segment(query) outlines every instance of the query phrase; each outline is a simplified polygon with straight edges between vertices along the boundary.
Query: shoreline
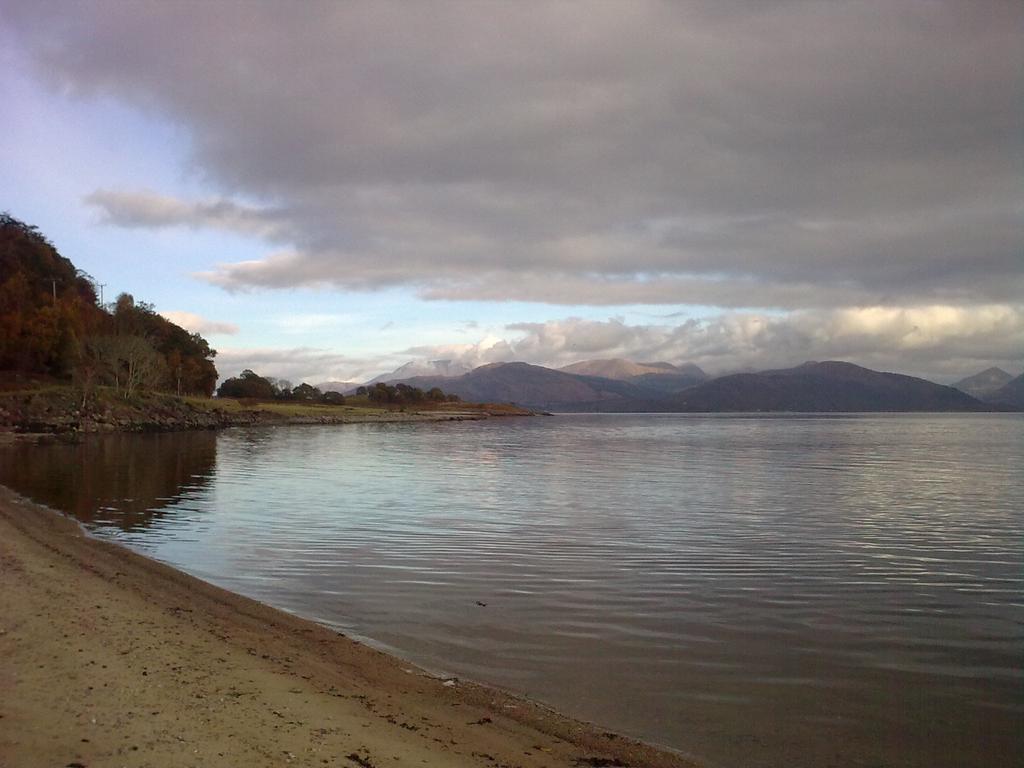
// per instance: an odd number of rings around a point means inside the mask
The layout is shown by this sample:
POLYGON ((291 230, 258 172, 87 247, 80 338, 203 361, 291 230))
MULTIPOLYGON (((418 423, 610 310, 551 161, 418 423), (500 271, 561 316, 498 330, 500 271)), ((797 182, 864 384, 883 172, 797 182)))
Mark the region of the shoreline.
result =
POLYGON ((510 405, 465 403, 447 404, 434 407, 366 407, 347 405, 295 404, 179 397, 163 393, 142 393, 130 400, 122 400, 106 392, 82 406, 79 395, 66 385, 18 392, 0 392, 0 434, 61 436, 67 438, 76 438, 84 435, 126 432, 160 432, 222 429, 241 426, 333 425, 372 423, 427 423, 538 415, 533 411, 510 405))
POLYGON ((684 757, 564 716, 542 705, 481 684, 439 679, 403 660, 355 641, 329 628, 225 590, 115 544, 88 535, 78 522, 0 485, 0 689, 10 694, 0 698, 0 767, 40 764, 98 766, 224 765, 395 766, 621 766, 669 768, 698 765, 684 757))

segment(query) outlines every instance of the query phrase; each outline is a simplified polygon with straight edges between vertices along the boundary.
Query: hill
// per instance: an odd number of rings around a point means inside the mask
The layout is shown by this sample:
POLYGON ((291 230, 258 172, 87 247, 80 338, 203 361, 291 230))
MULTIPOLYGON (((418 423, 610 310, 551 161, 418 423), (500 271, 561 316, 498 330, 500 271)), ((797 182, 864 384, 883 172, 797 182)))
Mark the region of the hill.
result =
POLYGON ((643 380, 653 376, 682 376, 678 374, 646 374, 626 380, 576 374, 523 363, 499 363, 483 366, 459 377, 414 377, 404 382, 425 389, 438 386, 465 399, 480 402, 509 402, 536 409, 571 412, 897 412, 987 411, 994 408, 957 389, 910 376, 875 371, 845 362, 809 362, 795 368, 729 375, 669 392, 645 385, 643 380))
POLYGON ((1013 379, 1012 375, 997 367, 991 367, 983 371, 954 383, 952 386, 978 399, 985 400, 987 396, 995 392, 1007 384, 1013 379))
POLYGON ((682 372, 674 373, 648 373, 628 379, 628 383, 641 390, 649 397, 662 398, 679 392, 707 381, 709 377, 701 371, 699 375, 682 372))
POLYGON ((97 296, 90 279, 57 251, 55 247, 39 230, 4 213, 0 215, 0 370, 63 377, 72 373, 79 344, 85 336, 102 331, 108 318, 97 304, 97 296))
POLYGON ((678 394, 666 404, 670 410, 684 412, 752 412, 767 411, 790 412, 979 411, 990 409, 984 404, 956 389, 906 375, 873 371, 850 363, 833 361, 829 362, 809 362, 795 368, 748 374, 736 374, 715 379, 678 394))
POLYGON ((459 377, 414 377, 404 382, 422 389, 428 389, 437 386, 466 400, 493 403, 512 403, 536 409, 581 411, 600 410, 651 410, 645 392, 626 382, 591 376, 582 376, 520 362, 488 364, 459 377))
POLYGON ((344 394, 352 392, 361 385, 357 382, 339 381, 332 380, 315 384, 314 386, 322 392, 336 392, 344 394))
POLYGON ((441 377, 445 378, 459 376, 469 372, 470 368, 464 364, 449 360, 433 360, 431 361, 410 361, 391 372, 379 375, 366 382, 367 387, 378 383, 390 383, 404 381, 414 377, 441 377))
POLYGON ((191 333, 156 313, 152 305, 135 301, 130 294, 121 294, 110 308, 99 306, 91 278, 58 252, 55 246, 36 228, 5 214, 0 214, 0 371, 17 376, 38 376, 58 381, 74 380, 85 393, 97 384, 110 384, 128 396, 137 388, 159 389, 180 394, 211 394, 218 375, 212 359, 216 353, 199 334, 191 333))
POLYGON ((683 375, 706 380, 706 374, 697 366, 691 363, 678 367, 667 362, 639 363, 624 358, 612 358, 581 361, 558 369, 563 372, 580 375, 593 376, 616 380, 628 381, 647 374, 660 375, 683 375))
POLYGON ((689 363, 678 366, 665 362, 639 363, 626 359, 615 358, 583 361, 558 369, 565 373, 600 378, 629 383, 636 388, 625 396, 635 399, 658 399, 708 380, 707 374, 695 364, 689 363))
POLYGON ((1018 409, 1024 409, 1024 374, 1013 379, 997 390, 989 394, 984 398, 986 402, 997 405, 1008 406, 1018 409))

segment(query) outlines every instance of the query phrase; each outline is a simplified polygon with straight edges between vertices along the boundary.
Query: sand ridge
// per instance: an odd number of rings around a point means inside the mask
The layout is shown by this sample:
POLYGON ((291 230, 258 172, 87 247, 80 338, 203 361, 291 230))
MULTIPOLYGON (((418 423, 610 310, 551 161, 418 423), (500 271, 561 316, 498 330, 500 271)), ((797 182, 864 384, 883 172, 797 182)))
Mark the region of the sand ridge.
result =
POLYGON ((656 768, 696 765, 680 756, 629 740, 494 689, 459 681, 454 685, 430 676, 410 664, 320 626, 218 588, 108 542, 85 535, 77 523, 0 486, 0 768, 47 766, 336 766, 374 768, 389 766, 473 766, 534 768, 564 766, 646 766, 656 768))

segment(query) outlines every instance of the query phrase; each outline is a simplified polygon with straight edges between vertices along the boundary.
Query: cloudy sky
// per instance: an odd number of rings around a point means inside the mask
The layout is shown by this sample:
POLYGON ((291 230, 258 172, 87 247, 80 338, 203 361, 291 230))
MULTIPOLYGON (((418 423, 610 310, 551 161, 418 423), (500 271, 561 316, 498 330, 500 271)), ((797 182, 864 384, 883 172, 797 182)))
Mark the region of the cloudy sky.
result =
POLYGON ((414 358, 457 358, 470 364, 515 359, 555 366, 599 356, 697 363, 713 372, 838 358, 948 381, 995 363, 1017 374, 1024 365, 1024 6, 1017 0, 719 0, 704 2, 241 2, 60 2, 0 0, 1 208, 41 228, 66 255, 104 284, 107 299, 124 290, 212 340, 223 376, 247 367, 296 380, 363 379, 414 358))

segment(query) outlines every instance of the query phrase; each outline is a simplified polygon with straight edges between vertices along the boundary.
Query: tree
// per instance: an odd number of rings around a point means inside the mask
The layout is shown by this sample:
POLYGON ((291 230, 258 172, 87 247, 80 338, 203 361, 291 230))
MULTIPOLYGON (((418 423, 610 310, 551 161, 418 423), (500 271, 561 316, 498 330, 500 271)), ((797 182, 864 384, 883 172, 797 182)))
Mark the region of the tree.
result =
MULTIPOLYGON (((130 294, 123 293, 106 309, 98 305, 95 281, 58 252, 54 246, 37 228, 0 212, 0 369, 36 373, 82 382, 82 375, 91 380, 80 356, 88 339, 96 336, 143 337, 164 361, 161 365, 148 366, 159 370, 160 381, 145 381, 145 385, 182 393, 212 395, 218 376, 213 361, 216 353, 200 335, 191 333, 157 314, 151 304, 138 301, 130 294)), ((109 375, 123 383, 126 371, 118 371, 109 375)), ((137 368, 125 358, 121 361, 134 374, 137 368)), ((100 348, 110 347, 110 340, 98 343, 100 348)), ((148 358, 148 353, 135 351, 148 358)))
POLYGON ((367 396, 371 402, 380 403, 391 403, 396 401, 397 397, 397 389, 381 382, 368 389, 367 396))
POLYGON ((199 334, 189 332, 156 313, 152 304, 137 302, 131 294, 123 293, 118 296, 113 305, 113 321, 116 332, 123 335, 135 335, 147 338, 165 359, 165 378, 161 383, 164 388, 182 394, 198 394, 209 396, 213 391, 218 375, 212 359, 217 354, 199 334))
POLYGON ((269 400, 274 398, 274 387, 268 380, 249 369, 245 369, 239 376, 226 379, 217 390, 218 397, 225 397, 259 399, 269 400))
POLYGON ((95 292, 91 284, 37 229, 4 213, 0 213, 0 369, 21 371, 68 377, 73 374, 79 340, 90 334, 105 331, 109 316, 96 306, 95 292))
POLYGON ((292 394, 295 400, 310 402, 317 402, 321 400, 322 394, 319 389, 304 382, 292 389, 292 394))
POLYGON ((404 383, 399 383, 395 386, 396 392, 396 401, 400 403, 415 402, 422 399, 423 391, 404 383))
POLYGON ((136 389, 156 387, 165 374, 165 362, 149 341, 139 336, 117 336, 118 348, 125 399, 130 398, 136 389))
POLYGON ((288 400, 292 399, 292 393, 293 385, 289 380, 281 378, 276 379, 268 377, 268 379, 271 383, 274 390, 274 395, 275 399, 288 400))
MULTIPOLYGON (((164 374, 165 361, 147 340, 139 336, 125 335, 104 335, 90 338, 85 344, 79 363, 80 377, 90 383, 98 379, 113 386, 128 400, 137 390, 159 386, 164 374)), ((83 404, 88 393, 83 390, 83 404)))
POLYGON ((104 361, 97 344, 98 337, 91 337, 80 342, 73 375, 73 381, 81 393, 81 401, 80 408, 84 408, 104 373, 104 361))

